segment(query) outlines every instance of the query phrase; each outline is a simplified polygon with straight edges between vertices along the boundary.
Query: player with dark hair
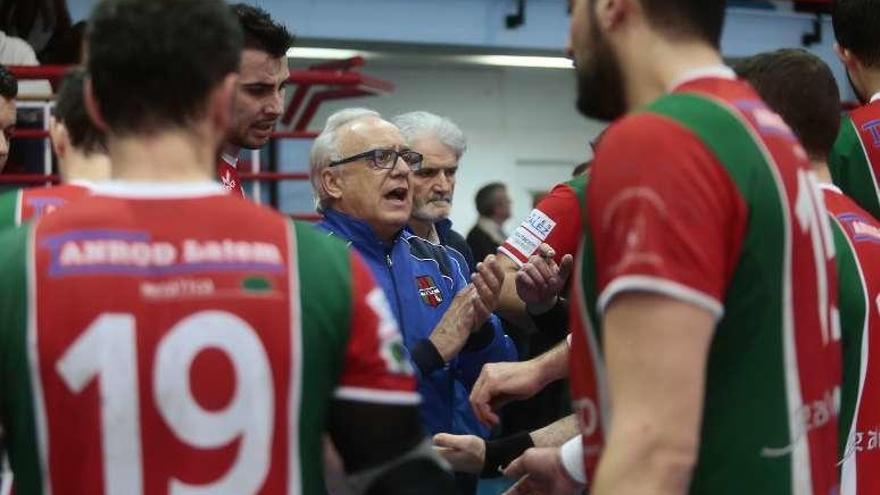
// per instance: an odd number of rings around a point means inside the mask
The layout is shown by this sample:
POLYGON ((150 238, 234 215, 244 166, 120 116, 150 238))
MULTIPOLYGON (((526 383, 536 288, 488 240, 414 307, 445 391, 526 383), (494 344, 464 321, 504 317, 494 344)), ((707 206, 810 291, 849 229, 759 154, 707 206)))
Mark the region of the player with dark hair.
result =
POLYGON ((846 70, 851 84, 862 106, 850 112, 843 120, 837 140, 829 158, 829 165, 834 182, 845 193, 876 218, 880 218, 880 127, 880 47, 880 0, 837 0, 833 3, 832 18, 837 43, 834 47, 846 70))
POLYGON ((104 132, 97 128, 87 114, 83 96, 85 69, 77 68, 71 70, 64 78, 56 98, 54 113, 49 122, 49 133, 63 184, 55 187, 42 187, 22 189, 0 195, 0 228, 16 225, 50 212, 65 204, 88 195, 92 184, 109 179, 111 169, 109 159, 106 153, 106 140, 104 132))
POLYGON ((4 385, 0 410, 19 494, 98 494, 232 493, 322 494, 321 435, 327 430, 344 460, 350 486, 359 494, 401 494, 420 484, 419 493, 454 493, 451 479, 441 468, 420 427, 412 371, 402 357, 401 340, 387 302, 364 263, 342 244, 271 210, 238 200, 213 181, 215 152, 228 129, 242 40, 241 30, 226 4, 219 0, 103 0, 90 17, 86 106, 92 118, 106 133, 114 180, 94 187, 92 195, 29 224, 0 232, 0 381, 4 385), (168 92, 168 81, 186 82, 168 92))
POLYGON ((284 86, 290 75, 286 54, 294 42, 294 37, 285 26, 273 20, 265 10, 255 6, 239 3, 230 7, 237 18, 244 34, 244 42, 239 69, 240 78, 233 105, 233 117, 217 165, 217 173, 224 186, 239 195, 244 196, 237 170, 241 149, 258 149, 267 143, 283 110, 284 96, 284 86))
POLYGON ((805 153, 786 123, 763 103, 755 91, 724 66, 718 49, 725 6, 722 0, 577 0, 572 17, 570 45, 578 74, 578 107, 586 116, 615 120, 598 145, 586 192, 584 243, 573 291, 571 376, 574 408, 580 416, 583 436, 558 449, 531 449, 510 465, 507 475, 528 475, 510 493, 574 493, 589 479, 591 494, 658 493, 720 493, 829 494, 838 490, 836 397, 839 391, 841 369, 833 247, 828 220, 805 153))
POLYGON ((786 49, 750 57, 736 67, 737 73, 751 83, 770 107, 779 112, 800 138, 813 163, 815 172, 823 183, 824 199, 830 214, 838 265, 840 314, 844 363, 840 421, 841 494, 867 494, 880 492, 880 457, 870 448, 872 431, 880 421, 880 386, 877 365, 872 356, 877 355, 877 333, 880 329, 880 315, 873 307, 873 299, 880 291, 880 223, 832 184, 827 159, 840 126, 839 111, 840 105, 839 90, 831 70, 821 59, 804 50, 786 49))
POLYGON ((0 64, 0 172, 2 172, 8 158, 12 132, 15 127, 17 119, 16 98, 18 94, 18 82, 14 75, 4 66, 0 64))

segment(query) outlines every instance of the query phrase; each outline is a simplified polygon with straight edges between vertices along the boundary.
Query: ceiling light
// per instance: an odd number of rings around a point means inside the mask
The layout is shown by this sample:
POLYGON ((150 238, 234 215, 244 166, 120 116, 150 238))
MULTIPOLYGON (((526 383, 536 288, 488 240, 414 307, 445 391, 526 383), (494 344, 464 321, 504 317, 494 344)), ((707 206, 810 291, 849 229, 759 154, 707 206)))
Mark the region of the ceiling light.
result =
POLYGON ((464 62, 485 65, 511 67, 545 68, 560 69, 573 69, 573 60, 563 57, 531 56, 505 55, 468 55, 459 57, 464 62))
POLYGON ((369 57, 369 52, 360 51, 348 49, 324 48, 310 47, 292 47, 287 52, 287 57, 297 59, 311 59, 334 60, 340 60, 349 59, 358 56, 365 57, 369 57))
MULTIPOLYGON (((506 55, 458 55, 438 54, 431 57, 434 61, 444 61, 456 63, 491 66, 512 67, 562 69, 573 69, 573 61, 565 57, 506 55)), ((358 56, 369 59, 385 59, 389 60, 399 57, 405 58, 414 56, 408 53, 376 52, 350 49, 307 47, 295 47, 288 50, 287 56, 296 59, 343 60, 358 56)))

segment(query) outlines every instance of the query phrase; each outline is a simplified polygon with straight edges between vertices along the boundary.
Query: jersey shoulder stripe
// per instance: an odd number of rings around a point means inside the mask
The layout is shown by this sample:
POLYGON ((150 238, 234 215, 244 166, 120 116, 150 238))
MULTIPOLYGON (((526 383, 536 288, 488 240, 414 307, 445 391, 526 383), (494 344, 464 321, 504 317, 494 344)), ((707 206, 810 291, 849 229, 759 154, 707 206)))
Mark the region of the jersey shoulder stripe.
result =
POLYGON ((649 106, 647 110, 674 120, 692 132, 704 146, 711 150, 718 160, 723 164, 741 192, 748 191, 748 185, 753 168, 766 166, 767 161, 752 132, 737 114, 737 110, 721 100, 692 93, 674 93, 661 98, 649 106))

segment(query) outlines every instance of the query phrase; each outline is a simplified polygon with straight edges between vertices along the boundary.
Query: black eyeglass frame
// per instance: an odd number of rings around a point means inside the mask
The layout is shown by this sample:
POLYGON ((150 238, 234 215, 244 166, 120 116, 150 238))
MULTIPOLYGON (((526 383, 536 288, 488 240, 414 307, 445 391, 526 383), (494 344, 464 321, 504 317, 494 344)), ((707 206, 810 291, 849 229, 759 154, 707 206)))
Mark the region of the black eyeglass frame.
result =
POLYGON ((377 168, 387 170, 393 169, 396 164, 398 159, 402 158, 402 154, 408 154, 417 155, 420 159, 413 165, 405 159, 403 160, 413 172, 421 169, 424 158, 422 154, 412 150, 406 149, 402 150, 398 150, 391 148, 376 148, 339 160, 330 162, 327 167, 334 167, 348 163, 354 162, 365 158, 369 158, 371 163, 377 168), (395 155, 393 160, 389 161, 391 165, 387 167, 380 166, 377 154, 380 152, 389 152, 395 155))

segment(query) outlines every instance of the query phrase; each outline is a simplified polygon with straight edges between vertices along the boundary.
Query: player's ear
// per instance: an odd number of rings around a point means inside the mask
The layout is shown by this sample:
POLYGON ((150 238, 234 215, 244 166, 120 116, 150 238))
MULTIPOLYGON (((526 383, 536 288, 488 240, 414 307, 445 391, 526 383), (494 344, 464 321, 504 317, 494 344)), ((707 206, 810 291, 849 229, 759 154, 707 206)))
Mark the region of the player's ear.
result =
POLYGON ((83 88, 84 96, 84 102, 87 114, 97 128, 105 133, 109 133, 109 127, 106 122, 103 115, 98 102, 94 94, 94 87, 90 76, 86 76, 84 82, 83 88))
POLYGON ((53 116, 51 116, 49 120, 48 130, 53 149, 56 155, 59 159, 63 159, 69 150, 71 145, 70 140, 69 133, 65 125, 53 116))
POLYGON ((852 51, 839 45, 838 43, 834 43, 833 48, 838 57, 848 70, 852 70, 858 68, 859 61, 852 52, 852 51))
POLYGON ((596 15, 597 23, 604 30, 612 29, 617 26, 633 14, 638 6, 638 2, 634 0, 596 0, 595 7, 591 15, 596 15))

